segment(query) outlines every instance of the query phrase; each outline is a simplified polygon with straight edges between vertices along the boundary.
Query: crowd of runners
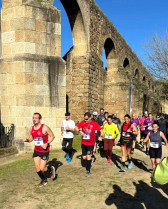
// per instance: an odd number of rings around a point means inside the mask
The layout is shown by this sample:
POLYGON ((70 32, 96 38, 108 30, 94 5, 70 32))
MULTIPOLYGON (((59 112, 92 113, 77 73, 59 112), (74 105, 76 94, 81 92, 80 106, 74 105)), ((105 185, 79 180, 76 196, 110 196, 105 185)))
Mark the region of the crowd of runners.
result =
MULTIPOLYGON (((63 120, 61 128, 62 142, 62 149, 65 153, 65 158, 68 163, 72 163, 73 151, 73 143, 74 133, 79 133, 81 136, 81 145, 82 151, 81 160, 81 164, 86 170, 85 176, 88 177, 91 175, 91 167, 96 158, 94 154, 98 151, 103 151, 106 155, 108 163, 112 163, 113 155, 112 157, 113 146, 117 145, 121 146, 121 167, 120 172, 126 172, 126 167, 131 170, 132 166, 132 162, 131 155, 134 154, 136 144, 150 156, 153 170, 156 165, 160 163, 162 156, 162 141, 164 141, 168 149, 167 136, 167 130, 168 122, 167 115, 160 114, 154 118, 154 117, 151 113, 145 112, 143 116, 133 113, 132 115, 126 114, 124 117, 124 123, 122 124, 116 113, 111 115, 102 108, 100 108, 100 114, 93 112, 92 116, 88 111, 84 115, 84 119, 76 125, 74 121, 72 120, 69 112, 65 112, 65 120, 63 120), (125 165, 128 160, 128 166, 125 165)), ((55 139, 53 132, 47 125, 41 124, 42 117, 40 113, 33 113, 33 125, 30 131, 30 135, 28 139, 24 139, 24 142, 30 142, 34 141, 35 146, 33 156, 36 171, 41 180, 39 187, 43 186, 47 184, 47 177, 45 176, 45 172, 50 173, 50 177, 54 180, 56 175, 54 166, 46 166, 49 157, 50 143, 55 139)))

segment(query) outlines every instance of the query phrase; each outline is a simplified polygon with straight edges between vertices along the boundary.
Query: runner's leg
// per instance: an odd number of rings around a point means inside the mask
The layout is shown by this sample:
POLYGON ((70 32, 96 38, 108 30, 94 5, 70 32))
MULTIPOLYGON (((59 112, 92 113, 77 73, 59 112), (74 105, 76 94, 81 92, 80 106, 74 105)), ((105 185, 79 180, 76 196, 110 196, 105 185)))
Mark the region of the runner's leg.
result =
POLYGON ((132 167, 131 153, 131 147, 127 147, 127 152, 128 162, 129 160, 128 168, 131 169, 132 167))
POLYGON ((124 172, 125 172, 125 168, 126 154, 126 146, 125 145, 121 145, 122 155, 122 166, 121 171, 124 172))

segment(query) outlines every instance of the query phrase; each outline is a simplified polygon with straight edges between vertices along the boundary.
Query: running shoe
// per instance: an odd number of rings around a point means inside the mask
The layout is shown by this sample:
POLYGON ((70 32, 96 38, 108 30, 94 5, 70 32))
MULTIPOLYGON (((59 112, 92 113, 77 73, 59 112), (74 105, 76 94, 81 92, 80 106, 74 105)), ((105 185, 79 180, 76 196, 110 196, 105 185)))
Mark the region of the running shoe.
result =
POLYGON ((47 179, 45 179, 41 181, 39 185, 38 183, 38 187, 41 187, 46 185, 47 183, 47 179))
POLYGON ((109 162, 107 163, 112 163, 111 159, 109 157, 107 161, 109 162))
POLYGON ((69 154, 67 153, 65 157, 67 161, 69 158, 69 154))
POLYGON ((149 151, 150 150, 146 149, 146 155, 149 155, 149 151))
POLYGON ((142 150, 144 151, 145 150, 145 146, 143 144, 142 150))
POLYGON ((126 171, 125 166, 123 166, 120 171, 121 172, 125 172, 126 171))
POLYGON ((128 169, 131 169, 132 167, 132 163, 131 161, 128 165, 128 169))
POLYGON ((73 160, 70 158, 66 161, 69 163, 73 160))
POLYGON ((52 176, 51 174, 51 179, 54 179, 55 177, 55 167, 53 166, 51 166, 51 172, 52 176))
POLYGON ((134 149, 131 149, 131 154, 134 154, 134 149))
POLYGON ((85 177, 90 177, 91 173, 88 171, 87 170, 85 177))

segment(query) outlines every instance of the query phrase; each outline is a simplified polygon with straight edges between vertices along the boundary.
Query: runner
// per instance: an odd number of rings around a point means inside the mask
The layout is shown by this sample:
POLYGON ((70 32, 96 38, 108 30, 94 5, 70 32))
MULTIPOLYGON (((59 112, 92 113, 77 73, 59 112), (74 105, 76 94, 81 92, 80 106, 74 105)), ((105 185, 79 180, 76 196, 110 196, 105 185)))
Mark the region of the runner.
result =
MULTIPOLYGON (((133 113, 132 116, 131 123, 135 125, 134 126, 138 129, 137 130, 139 129, 138 125, 139 127, 139 119, 137 117, 136 113, 133 113)), ((133 131, 132 138, 133 142, 131 152, 132 155, 134 153, 135 145, 136 140, 137 136, 138 135, 134 134, 134 129, 133 131)))
POLYGON ((98 117, 103 123, 105 119, 104 113, 104 109, 102 108, 100 108, 100 115, 98 117))
POLYGON ((112 122, 112 117, 113 116, 109 115, 107 121, 107 122, 104 126, 103 130, 104 134, 104 151, 108 152, 107 153, 108 161, 107 159, 108 163, 112 163, 111 159, 113 146, 114 146, 115 140, 119 134, 119 131, 117 125, 112 122))
POLYGON ((67 112, 65 114, 65 119, 62 123, 61 132, 62 136, 63 136, 62 149, 66 154, 65 157, 68 163, 70 163, 72 160, 72 152, 73 148, 72 147, 73 139, 74 135, 73 132, 75 128, 75 124, 73 120, 71 120, 70 114, 71 113, 67 112))
POLYGON ((121 122, 119 118, 118 118, 116 113, 114 113, 113 116, 112 122, 117 125, 118 129, 122 128, 121 127, 121 122))
POLYGON ((131 118, 127 113, 124 117, 125 122, 123 124, 121 128, 121 140, 120 138, 122 153, 122 167, 120 171, 123 172, 125 172, 126 168, 125 170, 126 153, 126 149, 127 150, 127 154, 129 163, 128 165, 128 169, 131 169, 132 167, 131 154, 130 150, 131 152, 132 144, 132 134, 134 129, 134 134, 138 135, 138 131, 134 124, 133 125, 130 121, 131 118))
POLYGON ((34 141, 35 146, 33 155, 36 171, 39 176, 41 179, 41 181, 39 185, 37 186, 41 187, 47 184, 47 178, 45 177, 43 172, 47 171, 52 173, 51 178, 54 179, 55 177, 55 170, 54 166, 49 167, 46 167, 46 164, 49 158, 50 144, 54 139, 55 138, 53 133, 49 127, 43 124, 41 124, 41 121, 42 117, 40 113, 34 113, 33 116, 33 122, 34 126, 32 126, 32 128, 30 132, 30 135, 28 139, 24 139, 24 142, 30 142, 34 141), (48 136, 50 137, 48 140, 48 136))
MULTIPOLYGON (((143 126, 145 129, 144 134, 145 132, 145 139, 147 135, 147 134, 152 131, 152 125, 154 122, 154 121, 153 117, 151 113, 149 113, 148 118, 144 121, 144 125, 143 126)), ((148 156, 149 152, 149 148, 148 143, 145 143, 146 147, 146 153, 148 156)))
POLYGON ((87 111, 84 115, 84 120, 82 121, 76 126, 75 131, 77 132, 81 131, 80 132, 82 136, 82 155, 81 162, 82 166, 86 168, 86 175, 84 176, 88 177, 92 174, 90 172, 91 164, 91 158, 93 151, 95 143, 95 130, 100 131, 101 135, 101 137, 103 136, 103 132, 100 126, 95 122, 91 120, 91 114, 88 112, 87 111), (82 131, 79 130, 82 128, 82 131))
POLYGON ((148 117, 148 112, 146 111, 145 110, 144 115, 139 121, 141 133, 140 131, 140 144, 142 144, 142 150, 145 150, 144 143, 145 142, 143 142, 146 136, 145 133, 145 128, 143 126, 144 122, 148 117))
POLYGON ((106 112, 104 114, 105 118, 103 124, 103 126, 107 123, 109 114, 110 113, 106 112))
POLYGON ((168 120, 166 119, 165 118, 163 114, 161 114, 160 117, 159 121, 158 119, 159 125, 159 130, 163 132, 166 138, 167 138, 167 130, 168 120))
MULTIPOLYGON (((92 158, 92 162, 95 162, 96 160, 95 154, 98 147, 99 147, 99 150, 102 146, 103 147, 102 141, 98 140, 100 136, 100 131, 97 131, 96 129, 95 133, 96 137, 96 141, 93 152, 92 158)), ((92 121, 94 121, 98 123, 101 128, 102 128, 103 123, 98 117, 98 113, 97 112, 93 112, 93 116, 92 121)))
POLYGON ((152 131, 147 134, 147 136, 144 141, 145 143, 149 141, 150 141, 150 146, 149 153, 152 165, 153 170, 154 169, 158 163, 159 164, 161 162, 162 152, 162 139, 163 139, 166 145, 166 146, 168 150, 168 145, 167 140, 163 132, 159 131, 159 124, 156 120, 154 123, 153 121, 152 127, 152 131))

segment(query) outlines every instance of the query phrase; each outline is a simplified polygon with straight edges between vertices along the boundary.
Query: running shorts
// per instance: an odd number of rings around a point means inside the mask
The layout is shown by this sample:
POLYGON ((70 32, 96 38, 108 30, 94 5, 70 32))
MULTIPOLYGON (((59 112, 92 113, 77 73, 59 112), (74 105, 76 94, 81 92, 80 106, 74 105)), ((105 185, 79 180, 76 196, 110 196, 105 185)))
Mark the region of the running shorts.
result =
POLYGON ((91 155, 93 154, 94 145, 83 145, 82 143, 82 156, 91 155))
POLYGON ((43 160, 47 160, 48 162, 49 156, 49 152, 44 152, 46 153, 34 151, 33 156, 33 158, 38 157, 39 157, 43 160))
POLYGON ((150 147, 149 152, 150 158, 152 158, 157 159, 157 158, 161 159, 162 155, 162 147, 156 148, 154 148, 150 147))

